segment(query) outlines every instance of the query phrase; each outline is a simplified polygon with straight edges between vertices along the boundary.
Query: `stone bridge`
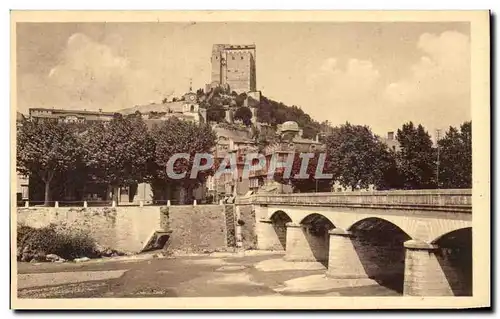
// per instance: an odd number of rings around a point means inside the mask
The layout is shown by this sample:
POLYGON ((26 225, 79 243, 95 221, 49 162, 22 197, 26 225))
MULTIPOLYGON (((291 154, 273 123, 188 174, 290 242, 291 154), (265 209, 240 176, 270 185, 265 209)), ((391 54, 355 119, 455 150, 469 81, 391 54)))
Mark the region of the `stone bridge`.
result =
POLYGON ((400 291, 405 295, 420 296, 439 296, 472 295, 472 220, 471 189, 456 190, 377 191, 373 192, 253 195, 250 199, 257 221, 256 230, 258 248, 266 250, 285 250, 285 259, 291 261, 320 261, 327 267, 326 276, 340 280, 352 280, 367 278, 400 291))

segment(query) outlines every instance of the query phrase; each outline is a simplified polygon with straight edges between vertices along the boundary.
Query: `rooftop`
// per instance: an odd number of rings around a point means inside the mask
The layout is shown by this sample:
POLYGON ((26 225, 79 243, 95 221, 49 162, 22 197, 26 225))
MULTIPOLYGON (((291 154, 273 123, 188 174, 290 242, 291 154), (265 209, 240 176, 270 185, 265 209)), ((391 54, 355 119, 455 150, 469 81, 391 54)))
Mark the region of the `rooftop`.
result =
POLYGON ((116 113, 114 112, 107 112, 97 111, 89 110, 91 111, 83 110, 64 109, 42 108, 30 108, 29 111, 30 115, 33 111, 38 112, 49 112, 53 114, 70 114, 91 115, 105 115, 112 116, 116 113))
POLYGON ((185 104, 185 101, 175 101, 177 102, 159 103, 153 103, 142 105, 138 105, 133 107, 120 110, 118 112, 122 114, 132 114, 138 111, 143 114, 154 112, 166 112, 170 111, 176 113, 182 113, 183 109, 183 105, 185 104))
POLYGON ((215 49, 219 48, 235 50, 233 49, 254 49, 256 48, 255 44, 236 45, 230 44, 214 44, 213 47, 215 49))

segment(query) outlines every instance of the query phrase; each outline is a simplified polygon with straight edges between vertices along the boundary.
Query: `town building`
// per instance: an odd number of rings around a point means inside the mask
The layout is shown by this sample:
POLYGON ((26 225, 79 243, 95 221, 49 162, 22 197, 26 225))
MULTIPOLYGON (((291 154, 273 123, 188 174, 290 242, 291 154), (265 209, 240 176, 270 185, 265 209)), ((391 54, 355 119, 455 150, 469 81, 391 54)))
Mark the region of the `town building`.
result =
POLYGON ((399 143, 396 138, 395 133, 396 132, 391 131, 389 132, 388 132, 386 137, 379 137, 379 140, 387 145, 388 149, 392 150, 393 151, 399 151, 400 147, 399 143))
POLYGON ((190 91, 185 94, 178 100, 168 102, 164 101, 161 103, 153 103, 142 105, 140 105, 118 111, 120 113, 126 115, 133 114, 137 112, 140 112, 143 119, 147 122, 150 120, 154 120, 150 123, 158 122, 159 123, 173 117, 183 120, 198 123, 205 123, 207 120, 206 113, 206 109, 199 107, 199 99, 196 93, 190 91))
MULTIPOLYGON (((29 200, 29 178, 26 176, 20 174, 16 172, 16 200, 18 204, 23 204, 24 202, 29 200)), ((26 118, 22 113, 18 112, 16 112, 16 129, 17 129, 21 128, 23 124, 22 125, 23 122, 26 118)))
POLYGON ((251 131, 243 125, 239 126, 235 125, 231 126, 218 124, 213 126, 213 129, 217 135, 217 139, 216 146, 213 152, 215 158, 219 163, 230 156, 236 157, 237 171, 233 171, 229 167, 220 177, 210 176, 207 181, 207 190, 214 201, 240 195, 244 195, 250 190, 249 183, 249 179, 242 177, 245 161, 245 156, 250 153, 256 153, 258 150, 254 141, 251 136, 251 131))
POLYGON ((275 167, 278 162, 286 162, 288 156, 292 156, 296 153, 305 152, 315 153, 324 149, 324 145, 320 143, 317 136, 314 140, 303 137, 303 131, 295 121, 288 121, 278 126, 277 134, 279 135, 279 139, 275 142, 265 147, 263 151, 266 159, 266 167, 260 170, 250 172, 249 183, 249 189, 256 192, 261 191, 283 193, 291 193, 293 190, 291 186, 282 184, 278 182, 273 178, 269 178, 268 174, 269 170, 275 167))
POLYGON ((74 123, 88 123, 102 121, 109 121, 114 117, 114 112, 102 112, 102 110, 96 111, 79 110, 44 108, 29 108, 29 118, 32 119, 53 121, 57 122, 74 123))

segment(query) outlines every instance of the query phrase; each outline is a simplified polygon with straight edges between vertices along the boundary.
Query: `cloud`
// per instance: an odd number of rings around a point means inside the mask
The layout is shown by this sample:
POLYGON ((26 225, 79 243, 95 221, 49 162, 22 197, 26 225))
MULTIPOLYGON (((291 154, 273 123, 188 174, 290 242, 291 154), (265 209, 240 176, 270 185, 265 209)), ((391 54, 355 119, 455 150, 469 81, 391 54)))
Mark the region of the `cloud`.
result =
POLYGON ((411 120, 417 123, 422 123, 432 135, 437 128, 446 129, 450 126, 458 126, 465 121, 471 119, 470 88, 470 45, 468 36, 454 31, 447 31, 438 35, 426 33, 420 36, 417 47, 422 53, 420 60, 409 68, 407 76, 397 81, 390 83, 386 88, 384 94, 388 106, 396 119, 407 121, 411 120))
POLYGON ((368 60, 350 59, 343 65, 334 57, 324 60, 315 73, 308 77, 308 95, 315 94, 316 106, 313 110, 315 117, 323 120, 328 113, 328 120, 334 124, 340 124, 347 121, 357 124, 367 124, 379 134, 396 129, 406 122, 410 121, 423 124, 431 134, 438 128, 446 129, 451 125, 456 126, 470 118, 470 46, 468 36, 454 31, 449 31, 439 34, 423 33, 415 44, 415 49, 422 54, 414 64, 394 66, 399 68, 404 76, 400 78, 391 78, 392 74, 382 74, 377 66, 368 60))
POLYGON ((187 70, 182 63, 175 63, 174 52, 162 43, 157 43, 156 50, 161 51, 160 60, 151 58, 150 52, 137 50, 143 54, 133 60, 122 54, 117 53, 116 48, 97 41, 81 33, 75 33, 69 37, 56 65, 49 67, 47 73, 32 73, 20 75, 18 92, 19 100, 18 106, 21 111, 25 111, 30 107, 49 107, 69 109, 101 109, 111 111, 130 107, 134 105, 161 101, 163 97, 184 93, 187 88, 187 79, 167 75, 171 74, 179 74, 179 70, 187 70))
POLYGON ((413 106, 418 103, 433 101, 448 101, 466 97, 470 94, 470 48, 469 39, 466 35, 452 31, 447 31, 439 35, 426 33, 421 35, 416 48, 422 51, 423 55, 418 62, 411 67, 408 76, 388 85, 385 92, 388 99, 401 106, 413 106))
POLYGON ((377 83, 380 77, 380 73, 374 66, 371 61, 366 60, 350 59, 342 67, 335 58, 327 58, 321 65, 318 72, 311 75, 307 81, 309 88, 321 94, 322 99, 331 103, 337 104, 356 104, 363 103, 366 98, 376 93, 377 83))
POLYGON ((67 44, 61 55, 61 61, 49 71, 45 80, 50 87, 60 95, 60 99, 70 108, 79 105, 95 106, 96 108, 109 107, 120 102, 124 94, 130 94, 132 87, 130 81, 138 76, 137 71, 131 68, 128 60, 113 53, 110 47, 94 41, 84 34, 76 33, 69 37, 67 44))

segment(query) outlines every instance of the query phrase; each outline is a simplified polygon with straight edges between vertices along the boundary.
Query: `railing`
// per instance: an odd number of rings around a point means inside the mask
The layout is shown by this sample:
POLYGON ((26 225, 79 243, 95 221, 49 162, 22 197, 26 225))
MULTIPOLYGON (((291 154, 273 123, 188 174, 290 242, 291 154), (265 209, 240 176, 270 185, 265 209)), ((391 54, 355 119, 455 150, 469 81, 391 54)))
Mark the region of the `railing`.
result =
MULTIPOLYGON (((51 207, 59 208, 66 207, 73 207, 71 208, 80 207, 114 207, 121 206, 125 207, 132 206, 163 206, 186 205, 191 205, 194 203, 192 201, 188 201, 182 204, 179 200, 173 199, 171 200, 136 200, 132 202, 124 201, 114 202, 111 200, 95 200, 61 201, 49 201, 46 205, 44 201, 29 201, 25 200, 16 202, 16 207, 21 208, 51 207)), ((198 200, 196 205, 207 204, 205 200, 198 200)))
POLYGON ((271 194, 259 194, 253 195, 251 200, 253 204, 266 205, 308 206, 325 206, 371 208, 422 210, 431 210, 461 212, 472 212, 472 189, 447 189, 445 190, 409 190, 387 191, 359 192, 325 193, 271 194))

